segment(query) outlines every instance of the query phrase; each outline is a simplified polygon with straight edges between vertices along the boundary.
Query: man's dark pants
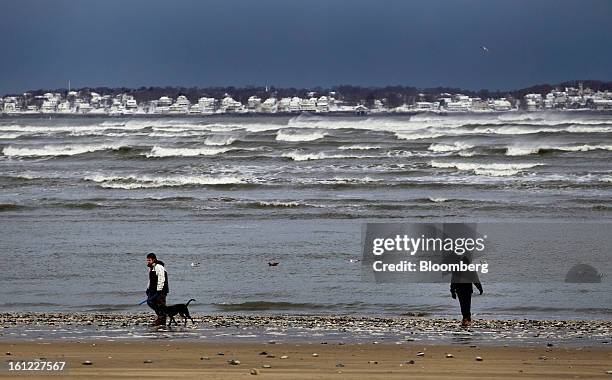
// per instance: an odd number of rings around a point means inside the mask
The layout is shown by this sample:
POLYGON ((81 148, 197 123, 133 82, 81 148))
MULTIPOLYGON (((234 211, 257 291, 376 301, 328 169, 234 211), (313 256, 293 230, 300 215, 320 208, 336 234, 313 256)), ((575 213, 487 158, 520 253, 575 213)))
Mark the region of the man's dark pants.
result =
POLYGON ((165 321, 166 315, 165 311, 166 303, 166 294, 159 292, 155 295, 151 295, 151 293, 147 291, 147 303, 150 308, 154 310, 159 320, 165 321))
POLYGON ((461 288, 457 290, 457 296, 459 300, 463 319, 471 321, 471 307, 472 289, 467 289, 461 288))

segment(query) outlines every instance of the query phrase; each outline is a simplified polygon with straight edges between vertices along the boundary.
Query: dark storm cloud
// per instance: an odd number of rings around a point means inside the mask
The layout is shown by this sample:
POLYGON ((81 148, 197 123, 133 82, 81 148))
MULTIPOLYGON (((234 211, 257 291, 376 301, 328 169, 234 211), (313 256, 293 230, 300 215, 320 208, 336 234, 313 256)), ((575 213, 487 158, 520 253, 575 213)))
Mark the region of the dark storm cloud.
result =
POLYGON ((503 1, 450 1, 276 0, 160 1, 154 0, 106 1, 3 0, 0 4, 0 93, 29 89, 65 87, 69 78, 74 86, 98 86, 183 85, 187 86, 242 85, 310 86, 344 84, 377 85, 400 84, 427 87, 442 85, 470 88, 508 89, 544 82, 556 82, 573 79, 612 79, 612 1, 523 0, 503 1), (488 54, 480 48, 488 46, 488 54))

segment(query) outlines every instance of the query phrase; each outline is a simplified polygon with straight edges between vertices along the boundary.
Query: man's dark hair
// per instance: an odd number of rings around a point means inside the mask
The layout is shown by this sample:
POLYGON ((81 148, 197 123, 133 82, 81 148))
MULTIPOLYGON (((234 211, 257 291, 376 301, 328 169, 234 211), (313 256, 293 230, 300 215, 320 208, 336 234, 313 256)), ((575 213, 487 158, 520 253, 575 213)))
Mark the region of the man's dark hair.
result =
POLYGON ((148 253, 146 257, 146 258, 156 260, 156 255, 153 253, 148 253))

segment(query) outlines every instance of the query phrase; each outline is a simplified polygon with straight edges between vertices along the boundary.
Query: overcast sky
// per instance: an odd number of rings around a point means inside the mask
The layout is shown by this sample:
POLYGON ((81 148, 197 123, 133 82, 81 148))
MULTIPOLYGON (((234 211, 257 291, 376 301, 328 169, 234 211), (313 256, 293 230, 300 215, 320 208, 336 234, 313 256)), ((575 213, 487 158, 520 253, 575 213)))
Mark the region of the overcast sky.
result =
POLYGON ((578 79, 612 80, 612 1, 608 0, 471 0, 423 1, 391 0, 91 0, 0 0, 0 93, 19 92, 29 89, 66 87, 70 78, 73 87, 177 85, 188 86, 263 85, 311 87, 342 84, 369 85, 455 86, 471 89, 515 89, 533 84, 578 79), (481 49, 483 45, 490 49, 487 54, 481 49))

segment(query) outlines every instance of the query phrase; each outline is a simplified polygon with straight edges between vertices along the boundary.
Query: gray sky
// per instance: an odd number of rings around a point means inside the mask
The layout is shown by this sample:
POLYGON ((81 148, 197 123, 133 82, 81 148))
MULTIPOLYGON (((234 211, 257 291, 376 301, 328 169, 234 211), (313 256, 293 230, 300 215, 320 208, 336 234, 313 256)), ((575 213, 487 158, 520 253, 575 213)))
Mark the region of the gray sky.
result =
POLYGON ((66 0, 0 0, 0 93, 19 92, 28 89, 66 87, 69 78, 74 86, 125 86, 178 85, 187 86, 264 85, 309 87, 343 84, 366 85, 410 85, 419 87, 454 86, 472 89, 515 89, 533 84, 578 79, 612 80, 612 0, 516 0, 508 1, 486 0, 411 1, 407 0, 162 0, 106 0, 102 1, 66 0), (482 44, 489 48, 489 54, 481 51, 482 44))

